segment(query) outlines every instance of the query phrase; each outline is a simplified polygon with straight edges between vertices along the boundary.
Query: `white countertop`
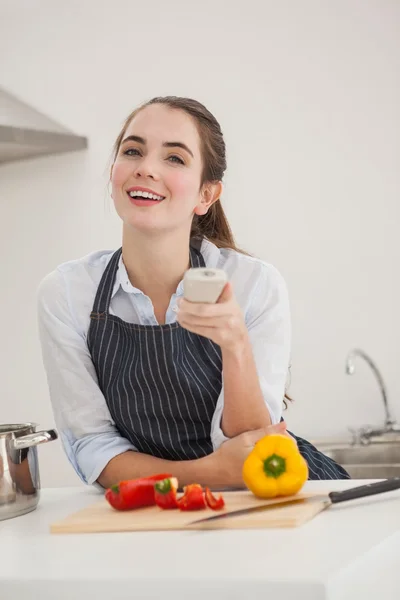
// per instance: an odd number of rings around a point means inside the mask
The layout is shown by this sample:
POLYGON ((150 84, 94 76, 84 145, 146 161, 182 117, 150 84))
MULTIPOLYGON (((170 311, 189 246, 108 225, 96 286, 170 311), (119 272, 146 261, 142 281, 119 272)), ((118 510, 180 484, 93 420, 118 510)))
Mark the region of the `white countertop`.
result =
MULTIPOLYGON (((80 598, 102 600, 316 600, 393 600, 400 599, 400 490, 332 506, 301 527, 293 529, 147 532, 94 534, 49 534, 49 527, 52 522, 99 500, 101 496, 93 488, 71 488, 44 489, 37 509, 27 515, 0 522, 0 599, 76 600, 80 598)), ((343 489, 370 482, 358 480, 347 481, 307 482, 303 491, 322 491, 343 489)))

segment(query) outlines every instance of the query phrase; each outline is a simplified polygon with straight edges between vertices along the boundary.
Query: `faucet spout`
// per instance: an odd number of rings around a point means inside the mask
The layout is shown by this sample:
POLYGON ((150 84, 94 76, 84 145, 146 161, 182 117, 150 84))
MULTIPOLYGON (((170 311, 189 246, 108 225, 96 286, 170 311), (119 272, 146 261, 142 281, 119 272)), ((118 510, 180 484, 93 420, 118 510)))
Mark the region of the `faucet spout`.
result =
POLYGON ((345 368, 347 374, 352 375, 355 373, 355 360, 356 356, 363 358, 371 368, 377 380, 382 397, 385 413, 385 426, 387 431, 391 431, 396 430, 396 422, 391 415, 388 403, 387 392, 382 376, 378 368, 372 359, 361 349, 355 348, 347 356, 345 368))

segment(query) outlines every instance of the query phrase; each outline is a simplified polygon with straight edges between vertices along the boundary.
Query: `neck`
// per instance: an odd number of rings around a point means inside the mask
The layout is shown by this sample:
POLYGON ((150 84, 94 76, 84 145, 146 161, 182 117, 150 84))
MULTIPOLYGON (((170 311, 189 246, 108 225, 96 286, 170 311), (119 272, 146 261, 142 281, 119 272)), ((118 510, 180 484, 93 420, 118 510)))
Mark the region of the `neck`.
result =
POLYGON ((181 233, 174 231, 161 235, 149 236, 137 231, 133 231, 124 225, 123 232, 122 256, 131 283, 152 299, 154 303, 162 302, 174 293, 185 272, 190 267, 189 244, 189 232, 185 231, 181 233))

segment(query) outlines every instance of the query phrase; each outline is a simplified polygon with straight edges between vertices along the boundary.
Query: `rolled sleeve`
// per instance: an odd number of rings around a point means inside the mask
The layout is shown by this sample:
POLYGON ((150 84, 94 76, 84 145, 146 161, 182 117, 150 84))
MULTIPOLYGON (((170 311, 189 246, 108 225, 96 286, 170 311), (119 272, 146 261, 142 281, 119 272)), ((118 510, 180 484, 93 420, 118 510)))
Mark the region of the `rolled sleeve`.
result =
POLYGON ((111 459, 124 452, 136 449, 128 440, 120 435, 110 414, 107 404, 98 384, 97 375, 88 348, 84 332, 80 331, 73 319, 67 300, 68 296, 64 285, 62 273, 55 271, 43 280, 38 291, 38 322, 43 361, 48 383, 53 412, 60 439, 67 457, 81 480, 88 484, 94 484, 102 471, 111 459))
MULTIPOLYGON (((282 276, 276 268, 260 261, 258 265, 258 274, 254 273, 250 286, 246 286, 246 297, 240 293, 244 286, 236 284, 239 293, 237 298, 245 313, 245 318, 264 401, 269 411, 272 424, 277 424, 281 420, 283 409, 283 402, 290 362, 291 342, 291 323, 289 297, 286 284, 282 276), (246 298, 250 298, 249 302, 246 306, 246 298)), ((211 426, 211 440, 215 451, 227 438, 222 430, 221 425, 224 403, 224 391, 222 387, 221 393, 218 399, 211 426)))
POLYGON ((223 443, 229 439, 222 430, 221 425, 224 403, 224 396, 222 391, 218 399, 215 411, 214 412, 212 421, 211 426, 211 442, 215 452, 223 443))
POLYGON ((131 443, 116 432, 95 434, 84 436, 78 439, 74 439, 66 429, 61 431, 61 439, 68 459, 78 475, 84 483, 91 485, 95 483, 103 470, 111 459, 120 454, 130 450, 135 450, 131 443))

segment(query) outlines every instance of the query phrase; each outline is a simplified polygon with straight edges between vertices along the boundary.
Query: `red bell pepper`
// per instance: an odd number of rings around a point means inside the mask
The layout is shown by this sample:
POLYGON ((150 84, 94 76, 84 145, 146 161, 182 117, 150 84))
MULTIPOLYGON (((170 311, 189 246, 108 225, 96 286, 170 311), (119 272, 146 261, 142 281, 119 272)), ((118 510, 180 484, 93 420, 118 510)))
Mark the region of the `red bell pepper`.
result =
POLYGON ((105 493, 105 498, 114 509, 121 510, 129 510, 145 506, 155 505, 154 483, 172 476, 169 474, 159 474, 152 476, 129 480, 123 480, 107 489, 105 493))
POLYGON ((178 508, 177 494, 176 494, 178 486, 178 480, 173 477, 171 478, 167 478, 154 484, 154 492, 155 502, 160 508, 167 509, 171 509, 178 508))
POLYGON ((179 508, 183 511, 190 510, 197 510, 205 508, 206 504, 203 491, 202 486, 198 484, 190 484, 184 488, 184 495, 178 499, 178 504, 179 508))
POLYGON ((225 502, 222 496, 222 494, 219 494, 219 496, 214 496, 211 491, 207 486, 205 489, 205 499, 207 504, 211 509, 216 510, 222 509, 225 506, 225 502))

